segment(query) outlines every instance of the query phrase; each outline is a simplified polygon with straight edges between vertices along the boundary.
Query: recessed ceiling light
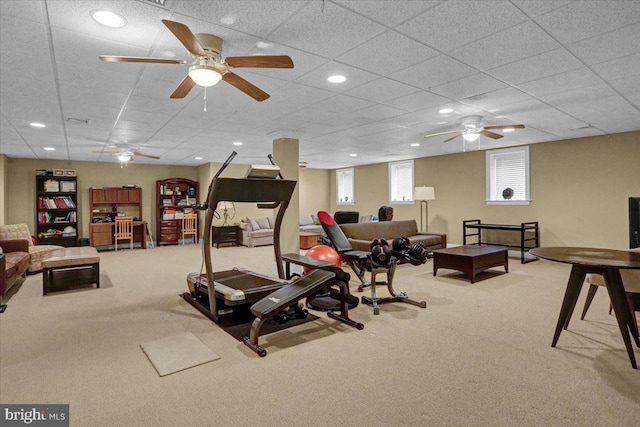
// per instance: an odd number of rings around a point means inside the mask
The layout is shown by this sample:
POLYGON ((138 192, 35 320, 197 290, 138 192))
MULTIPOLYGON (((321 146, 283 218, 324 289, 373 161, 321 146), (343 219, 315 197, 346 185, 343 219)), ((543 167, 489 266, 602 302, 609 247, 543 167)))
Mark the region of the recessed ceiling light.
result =
POLYGON ((439 110, 439 113, 443 114, 447 114, 452 112, 455 111, 451 108, 444 108, 439 110))
POLYGON ((233 145, 238 146, 244 145, 243 144, 243 142, 237 141, 233 142, 233 145))
POLYGON ((348 155, 351 157, 357 157, 357 154, 356 153, 352 153, 348 155))
POLYGON ((409 145, 412 147, 417 147, 421 145, 418 143, 413 143, 409 145))
POLYGON ((103 25, 114 28, 118 28, 124 26, 125 22, 124 18, 110 11, 102 10, 96 10, 91 13, 93 19, 103 25))
POLYGON ((46 125, 42 123, 34 122, 32 122, 31 121, 30 126, 38 128, 42 128, 46 127, 46 125))
POLYGON ((222 17, 220 20, 221 23, 228 25, 233 25, 236 21, 236 17, 235 17, 231 15, 229 15, 222 17))
POLYGON ((200 156, 197 157, 195 157, 195 160, 201 160, 204 158, 200 156))
POLYGON ((267 49, 272 47, 272 43, 263 41, 258 41, 256 45, 257 47, 263 49, 267 49))
POLYGON ((516 129, 514 128, 507 128, 503 129, 503 132, 512 132, 516 129))
POLYGON ((43 149, 46 151, 55 151, 55 148, 53 147, 44 147, 43 149))
POLYGON ((327 80, 332 83, 341 83, 346 81, 346 77, 341 75, 333 75, 329 77, 328 78, 327 80))

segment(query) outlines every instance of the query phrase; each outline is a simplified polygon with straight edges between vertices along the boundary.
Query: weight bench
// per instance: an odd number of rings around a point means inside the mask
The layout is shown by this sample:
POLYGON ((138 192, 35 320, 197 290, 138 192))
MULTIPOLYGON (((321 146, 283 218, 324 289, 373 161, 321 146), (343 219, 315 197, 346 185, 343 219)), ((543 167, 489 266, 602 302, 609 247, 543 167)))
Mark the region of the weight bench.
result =
POLYGON ((265 297, 253 305, 250 310, 255 317, 250 330, 250 337, 244 337, 242 342, 263 358, 268 352, 258 342, 261 327, 265 322, 285 309, 295 305, 305 318, 309 311, 300 309, 298 302, 302 299, 317 292, 330 284, 336 284, 340 287, 341 303, 341 314, 337 315, 331 311, 327 312, 328 316, 360 330, 364 329, 364 325, 349 318, 347 305, 345 298, 348 293, 348 284, 335 280, 336 274, 323 270, 314 270, 265 297))
POLYGON ((363 251, 355 251, 345 235, 333 218, 327 212, 319 211, 318 218, 324 231, 331 243, 338 253, 343 261, 347 263, 357 276, 361 283, 357 289, 361 293, 364 287, 370 286, 370 283, 366 281, 365 274, 370 263, 369 257, 370 253, 363 251))

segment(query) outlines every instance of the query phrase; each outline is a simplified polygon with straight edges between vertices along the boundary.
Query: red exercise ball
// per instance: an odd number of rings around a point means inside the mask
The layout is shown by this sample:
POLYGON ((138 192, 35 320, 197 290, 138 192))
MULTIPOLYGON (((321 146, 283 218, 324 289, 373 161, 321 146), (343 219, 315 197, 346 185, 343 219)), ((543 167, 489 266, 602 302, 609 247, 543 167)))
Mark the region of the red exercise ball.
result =
MULTIPOLYGON (((308 250, 306 253, 306 256, 312 258, 332 263, 339 267, 341 266, 340 256, 337 251, 333 248, 329 246, 325 245, 316 245, 308 250)), ((305 274, 313 270, 313 269, 306 267, 303 270, 305 274)))

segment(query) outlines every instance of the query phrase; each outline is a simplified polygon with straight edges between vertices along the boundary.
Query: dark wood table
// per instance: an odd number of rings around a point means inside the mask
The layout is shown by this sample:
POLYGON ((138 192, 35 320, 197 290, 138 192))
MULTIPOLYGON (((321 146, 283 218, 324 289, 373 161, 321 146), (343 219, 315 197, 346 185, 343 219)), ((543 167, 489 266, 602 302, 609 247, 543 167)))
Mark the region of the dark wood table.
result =
POLYGON ((530 250, 530 253, 540 258, 573 265, 571 271, 551 347, 555 347, 562 330, 567 328, 587 273, 601 274, 604 278, 619 328, 621 332, 632 367, 637 370, 637 364, 629 335, 633 336, 636 344, 640 348, 640 339, 634 332, 632 321, 634 314, 628 304, 619 269, 640 269, 640 253, 636 252, 593 248, 571 247, 544 247, 530 250))
POLYGON ((471 283, 475 283, 476 274, 493 267, 503 266, 508 274, 508 248, 499 246, 488 246, 466 245, 437 250, 433 251, 433 275, 435 278, 438 268, 446 268, 461 271, 469 276, 471 283))

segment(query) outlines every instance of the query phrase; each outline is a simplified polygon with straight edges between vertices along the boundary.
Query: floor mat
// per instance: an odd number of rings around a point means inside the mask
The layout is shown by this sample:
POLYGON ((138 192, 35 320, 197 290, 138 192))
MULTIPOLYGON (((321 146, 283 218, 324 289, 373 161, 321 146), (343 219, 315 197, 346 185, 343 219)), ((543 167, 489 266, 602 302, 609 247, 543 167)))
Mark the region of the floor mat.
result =
POLYGON ((220 357, 191 332, 186 332, 180 334, 141 344, 141 347, 160 376, 164 376, 212 361, 218 360, 220 357))

